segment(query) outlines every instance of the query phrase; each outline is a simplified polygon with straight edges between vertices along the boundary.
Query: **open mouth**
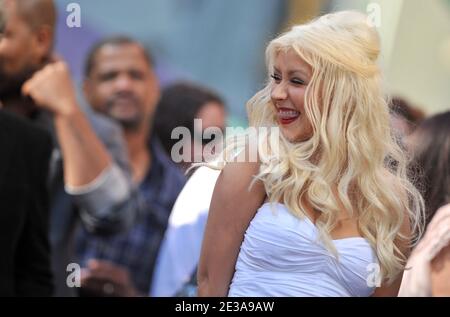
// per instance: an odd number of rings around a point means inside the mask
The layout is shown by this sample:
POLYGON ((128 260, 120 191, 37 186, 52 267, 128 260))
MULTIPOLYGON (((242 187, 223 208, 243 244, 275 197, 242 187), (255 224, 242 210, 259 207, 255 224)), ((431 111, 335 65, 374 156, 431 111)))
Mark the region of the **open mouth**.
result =
POLYGON ((290 124, 297 120, 299 118, 300 114, 301 113, 297 111, 292 109, 286 108, 278 108, 277 111, 277 117, 280 123, 284 125, 290 124))

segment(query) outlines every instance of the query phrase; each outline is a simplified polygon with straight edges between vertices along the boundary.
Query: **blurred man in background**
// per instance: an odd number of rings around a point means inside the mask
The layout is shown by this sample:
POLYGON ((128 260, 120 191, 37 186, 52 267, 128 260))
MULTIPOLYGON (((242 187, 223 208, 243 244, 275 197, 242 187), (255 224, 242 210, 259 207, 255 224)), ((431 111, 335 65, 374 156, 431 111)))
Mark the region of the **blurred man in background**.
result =
POLYGON ((87 100, 94 110, 104 114, 120 123, 123 129, 129 154, 134 184, 139 185, 139 192, 144 201, 143 216, 128 232, 111 237, 102 237, 91 234, 85 230, 80 233, 77 250, 81 263, 85 268, 82 278, 82 287, 86 295, 130 296, 148 293, 156 258, 168 221, 169 215, 175 201, 185 182, 185 178, 180 170, 166 154, 158 139, 152 136, 150 132, 154 119, 155 110, 160 97, 159 82, 154 72, 151 56, 140 43, 125 37, 118 37, 105 40, 95 45, 88 56, 85 71, 84 92, 87 100))

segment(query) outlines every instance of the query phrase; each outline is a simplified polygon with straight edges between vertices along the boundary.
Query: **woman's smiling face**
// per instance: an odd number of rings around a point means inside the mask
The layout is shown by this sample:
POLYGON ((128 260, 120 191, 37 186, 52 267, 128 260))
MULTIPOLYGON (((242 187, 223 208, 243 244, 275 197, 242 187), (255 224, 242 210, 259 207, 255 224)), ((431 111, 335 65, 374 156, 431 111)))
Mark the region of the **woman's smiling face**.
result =
POLYGON ((312 68, 297 54, 292 50, 285 51, 281 50, 277 55, 274 62, 274 67, 272 75, 273 80, 271 92, 271 99, 275 108, 277 120, 282 133, 290 142, 299 142, 307 140, 312 136, 313 131, 312 126, 306 115, 304 107, 306 89, 312 77, 312 68))

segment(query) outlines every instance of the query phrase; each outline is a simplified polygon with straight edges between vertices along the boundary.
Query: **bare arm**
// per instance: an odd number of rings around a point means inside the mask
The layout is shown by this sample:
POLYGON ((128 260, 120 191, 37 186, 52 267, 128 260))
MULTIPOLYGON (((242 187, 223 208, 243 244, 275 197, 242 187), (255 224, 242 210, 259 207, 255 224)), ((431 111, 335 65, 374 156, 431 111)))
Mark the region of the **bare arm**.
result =
POLYGON ((56 131, 62 153, 65 187, 66 191, 73 197, 80 211, 80 215, 84 225, 91 231, 103 234, 110 234, 124 230, 130 226, 136 217, 140 207, 138 196, 133 186, 125 163, 118 150, 119 143, 116 135, 109 129, 108 139, 103 143, 94 131, 92 126, 87 117, 81 110, 76 100, 74 88, 67 65, 61 61, 47 66, 33 76, 22 88, 23 94, 32 97, 37 105, 53 114, 56 131), (106 148, 108 144, 114 148, 116 157, 113 158, 106 148))
POLYGON ((73 186, 82 186, 90 183, 108 167, 112 164, 112 160, 109 154, 92 129, 90 124, 84 114, 80 109, 77 103, 74 89, 67 65, 62 62, 58 62, 47 66, 42 70, 36 73, 29 81, 24 84, 23 93, 32 97, 35 102, 41 107, 51 111, 54 115, 54 120, 58 138, 61 148, 64 161, 64 173, 66 185, 73 186))
POLYGON ((265 198, 265 191, 262 182, 257 182, 248 190, 254 176, 258 174, 259 163, 233 163, 226 166, 219 177, 216 184, 212 199, 201 252, 198 274, 198 296, 221 297, 227 296, 229 287, 233 276, 238 255, 248 225, 265 198))
POLYGON ((98 139, 83 113, 75 105, 73 112, 65 115, 60 115, 55 117, 55 124, 64 159, 64 167, 65 183, 71 186, 81 186, 91 182, 104 170, 112 163, 110 156, 103 145, 98 139))

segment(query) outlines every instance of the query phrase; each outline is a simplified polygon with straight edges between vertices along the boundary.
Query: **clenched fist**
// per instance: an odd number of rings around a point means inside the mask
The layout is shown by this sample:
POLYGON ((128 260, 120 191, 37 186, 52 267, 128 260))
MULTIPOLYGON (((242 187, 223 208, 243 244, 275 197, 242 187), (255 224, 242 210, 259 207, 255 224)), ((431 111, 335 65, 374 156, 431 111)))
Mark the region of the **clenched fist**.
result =
POLYGON ((64 62, 59 61, 46 66, 41 70, 35 73, 32 78, 25 82, 22 88, 22 93, 26 96, 30 96, 38 106, 51 112, 56 115, 68 115, 77 109, 76 96, 73 83, 70 74, 68 67, 64 62))

